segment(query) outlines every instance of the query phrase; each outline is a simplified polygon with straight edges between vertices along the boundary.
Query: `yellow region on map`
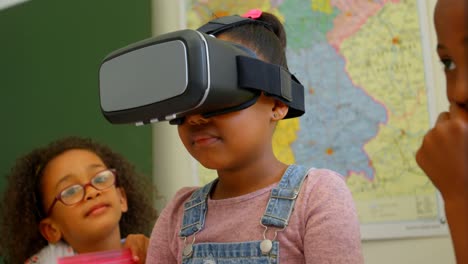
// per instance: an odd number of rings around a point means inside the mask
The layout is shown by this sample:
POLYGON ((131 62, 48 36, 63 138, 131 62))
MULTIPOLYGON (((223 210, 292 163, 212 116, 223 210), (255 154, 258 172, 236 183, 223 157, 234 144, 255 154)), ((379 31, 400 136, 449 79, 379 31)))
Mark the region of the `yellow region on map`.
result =
POLYGON ((311 6, 312 10, 321 12, 329 15, 333 13, 333 8, 331 4, 330 0, 311 0, 311 6))
POLYGON ((274 135, 273 140, 273 149, 275 154, 278 159, 287 164, 294 164, 295 162, 294 156, 293 152, 291 148, 291 144, 297 140, 297 132, 300 128, 299 119, 288 119, 278 122, 274 135))

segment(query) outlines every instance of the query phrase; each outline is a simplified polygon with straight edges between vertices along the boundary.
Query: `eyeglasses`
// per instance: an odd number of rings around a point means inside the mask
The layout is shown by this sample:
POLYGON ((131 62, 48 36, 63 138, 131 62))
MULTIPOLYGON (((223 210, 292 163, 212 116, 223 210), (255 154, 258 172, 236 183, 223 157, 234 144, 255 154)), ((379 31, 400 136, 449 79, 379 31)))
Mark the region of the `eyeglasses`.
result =
POLYGON ((61 201, 64 205, 70 206, 78 203, 82 201, 85 197, 85 190, 87 186, 91 186, 97 190, 103 190, 107 189, 111 187, 115 184, 116 180, 116 171, 113 169, 107 169, 96 174, 91 180, 91 181, 83 185, 79 184, 72 185, 62 190, 55 198, 53 202, 49 208, 47 212, 47 216, 49 216, 51 212, 57 201, 61 201))

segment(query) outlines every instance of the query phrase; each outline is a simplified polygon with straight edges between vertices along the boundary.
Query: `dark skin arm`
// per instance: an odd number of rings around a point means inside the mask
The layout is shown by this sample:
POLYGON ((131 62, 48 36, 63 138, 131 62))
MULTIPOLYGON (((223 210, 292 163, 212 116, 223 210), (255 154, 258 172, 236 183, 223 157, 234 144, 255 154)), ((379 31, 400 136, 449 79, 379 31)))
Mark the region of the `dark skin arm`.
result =
POLYGON ((148 247, 149 239, 145 236, 141 234, 131 234, 129 235, 128 235, 125 242, 123 246, 125 248, 130 248, 131 251, 133 256, 134 263, 142 264, 145 263, 146 259, 147 247, 148 247))
POLYGON ((456 256, 457 263, 468 263, 468 113, 465 108, 452 104, 449 112, 441 113, 433 129, 428 132, 424 138, 423 143, 416 155, 416 160, 419 165, 431 180, 441 193, 445 204, 445 211, 451 234, 456 256))

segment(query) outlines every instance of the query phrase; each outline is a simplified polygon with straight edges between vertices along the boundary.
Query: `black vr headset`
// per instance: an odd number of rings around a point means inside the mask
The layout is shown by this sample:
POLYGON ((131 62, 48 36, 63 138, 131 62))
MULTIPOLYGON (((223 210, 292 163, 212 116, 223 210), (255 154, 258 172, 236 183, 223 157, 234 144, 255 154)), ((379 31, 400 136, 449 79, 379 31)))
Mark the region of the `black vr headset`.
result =
POLYGON ((255 53, 242 45, 217 39, 213 35, 230 28, 249 23, 257 23, 269 28, 269 24, 260 21, 238 16, 229 16, 213 20, 196 31, 187 29, 173 32, 139 42, 109 54, 101 64, 99 74, 100 101, 102 112, 108 121, 115 124, 128 123, 144 124, 167 120, 174 124, 181 124, 186 115, 199 114, 207 117, 243 109, 255 103, 262 92, 282 101, 290 107, 286 118, 298 117, 304 113, 304 88, 296 78, 283 67, 257 59, 255 53))

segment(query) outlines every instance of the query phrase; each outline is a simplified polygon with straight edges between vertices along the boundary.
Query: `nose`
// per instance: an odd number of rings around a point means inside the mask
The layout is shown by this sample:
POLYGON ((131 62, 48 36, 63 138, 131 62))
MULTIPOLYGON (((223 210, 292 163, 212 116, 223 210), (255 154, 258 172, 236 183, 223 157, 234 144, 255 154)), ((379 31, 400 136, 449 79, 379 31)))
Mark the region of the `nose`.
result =
POLYGON ((209 119, 208 118, 204 118, 202 115, 198 114, 194 115, 187 116, 185 121, 189 124, 192 125, 203 125, 208 123, 209 121, 209 119))
POLYGON ((98 190, 91 185, 88 185, 84 187, 85 195, 85 200, 89 200, 94 199, 102 194, 100 190, 98 190))
POLYGON ((457 77, 447 83, 447 90, 448 94, 447 95, 450 103, 455 104, 465 109, 468 109, 468 75, 467 73, 463 71, 468 71, 468 69, 461 69, 461 70, 457 72, 457 77))

